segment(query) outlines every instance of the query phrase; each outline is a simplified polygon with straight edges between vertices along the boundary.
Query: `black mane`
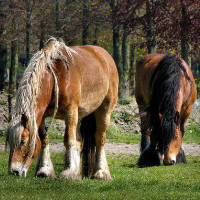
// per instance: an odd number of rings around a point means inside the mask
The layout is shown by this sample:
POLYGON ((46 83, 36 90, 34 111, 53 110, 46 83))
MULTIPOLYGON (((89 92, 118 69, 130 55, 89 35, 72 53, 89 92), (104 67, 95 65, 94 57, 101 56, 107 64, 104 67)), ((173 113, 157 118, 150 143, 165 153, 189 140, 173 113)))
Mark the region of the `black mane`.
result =
POLYGON ((181 59, 174 54, 168 53, 163 57, 154 70, 153 74, 150 81, 151 97, 146 109, 147 115, 147 124, 146 128, 150 128, 152 130, 151 135, 151 144, 158 147, 158 149, 161 153, 165 148, 167 148, 169 144, 175 135, 175 130, 176 126, 179 122, 179 114, 176 109, 177 104, 178 92, 180 85, 180 81, 183 74, 188 78, 189 78, 186 71, 184 67, 181 63, 181 59), (174 120, 178 118, 178 121, 174 120))

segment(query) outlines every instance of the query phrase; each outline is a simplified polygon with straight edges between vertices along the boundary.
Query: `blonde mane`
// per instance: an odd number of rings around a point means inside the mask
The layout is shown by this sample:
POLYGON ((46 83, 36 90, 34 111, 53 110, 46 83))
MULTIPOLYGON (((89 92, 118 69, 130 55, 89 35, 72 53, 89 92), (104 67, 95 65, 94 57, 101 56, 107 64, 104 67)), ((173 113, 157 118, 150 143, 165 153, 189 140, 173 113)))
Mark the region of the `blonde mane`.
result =
POLYGON ((32 58, 26 70, 25 71, 17 93, 15 106, 14 111, 12 114, 11 120, 7 129, 6 144, 8 143, 10 148, 11 152, 20 145, 21 141, 21 135, 25 127, 21 123, 21 119, 23 115, 24 115, 28 122, 28 127, 30 134, 30 157, 34 152, 38 126, 37 128, 35 112, 36 108, 36 101, 37 97, 40 92, 40 88, 42 79, 47 69, 49 69, 52 74, 54 78, 55 105, 53 118, 55 117, 58 107, 58 96, 59 90, 57 82, 57 78, 53 70, 53 61, 59 59, 64 61, 68 68, 68 62, 67 57, 63 53, 63 49, 72 61, 73 62, 72 52, 77 53, 65 45, 63 41, 58 41, 54 38, 50 38, 47 45, 40 51, 35 54, 32 58))

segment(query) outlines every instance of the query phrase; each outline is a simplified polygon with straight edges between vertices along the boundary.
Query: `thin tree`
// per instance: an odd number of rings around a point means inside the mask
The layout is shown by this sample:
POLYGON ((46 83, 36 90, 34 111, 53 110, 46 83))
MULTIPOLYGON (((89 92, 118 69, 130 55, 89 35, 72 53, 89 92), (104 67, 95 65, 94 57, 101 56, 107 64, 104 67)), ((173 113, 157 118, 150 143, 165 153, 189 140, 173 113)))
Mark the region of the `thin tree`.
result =
POLYGON ((83 15, 82 22, 83 26, 82 39, 82 44, 85 45, 89 44, 89 29, 90 21, 89 23, 90 12, 89 8, 90 2, 90 0, 83 0, 83 15))
POLYGON ((0 33, 0 91, 3 91, 5 88, 4 81, 5 83, 5 75, 7 63, 7 41, 5 39, 6 30, 5 26, 7 14, 6 16, 6 1, 0 1, 0 33))

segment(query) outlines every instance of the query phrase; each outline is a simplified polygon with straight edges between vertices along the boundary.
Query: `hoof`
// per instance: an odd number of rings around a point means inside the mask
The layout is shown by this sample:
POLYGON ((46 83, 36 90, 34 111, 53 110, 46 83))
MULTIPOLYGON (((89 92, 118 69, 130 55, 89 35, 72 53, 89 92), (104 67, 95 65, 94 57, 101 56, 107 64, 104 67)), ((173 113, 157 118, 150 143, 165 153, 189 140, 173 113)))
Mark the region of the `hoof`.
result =
POLYGON ((77 173, 70 171, 72 170, 64 170, 60 175, 61 178, 69 179, 74 180, 81 180, 81 176, 80 173, 75 172, 77 173))
POLYGON ((39 169, 36 174, 36 177, 42 177, 40 178, 49 177, 53 177, 51 178, 55 177, 55 173, 53 169, 50 169, 43 167, 39 169))
POLYGON ((146 149, 142 152, 138 161, 138 163, 137 163, 140 168, 155 166, 159 166, 160 164, 160 157, 158 151, 152 148, 148 148, 146 149))
POLYGON ((105 180, 111 180, 112 179, 110 174, 109 171, 100 169, 100 170, 97 171, 92 177, 92 179, 105 180))

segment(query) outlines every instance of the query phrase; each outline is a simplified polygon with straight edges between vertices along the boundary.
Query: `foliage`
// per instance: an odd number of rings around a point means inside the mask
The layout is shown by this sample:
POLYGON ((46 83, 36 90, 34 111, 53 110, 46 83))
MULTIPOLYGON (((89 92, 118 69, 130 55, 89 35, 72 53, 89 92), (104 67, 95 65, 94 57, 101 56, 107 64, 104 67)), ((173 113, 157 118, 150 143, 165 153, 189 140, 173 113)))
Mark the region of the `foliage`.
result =
MULTIPOLYGON (((117 22, 129 27, 131 31, 144 37, 151 37, 156 40, 156 43, 160 48, 175 49, 178 51, 180 47, 180 41, 189 42, 192 46, 192 52, 196 51, 199 47, 200 41, 199 33, 200 29, 199 22, 200 24, 200 11, 199 13, 200 5, 200 0, 178 0, 167 0, 163 1, 155 0, 156 1, 148 0, 143 0, 139 1, 135 0, 129 1, 124 1, 120 1, 118 12, 116 12, 116 18, 117 22), (152 26, 148 25, 152 22, 152 26), (147 34, 150 33, 150 35, 147 34)), ((147 45, 153 42, 152 40, 147 39, 144 43, 147 45)))
POLYGON ((126 105, 130 104, 131 100, 129 99, 121 99, 119 102, 120 105, 126 105))

